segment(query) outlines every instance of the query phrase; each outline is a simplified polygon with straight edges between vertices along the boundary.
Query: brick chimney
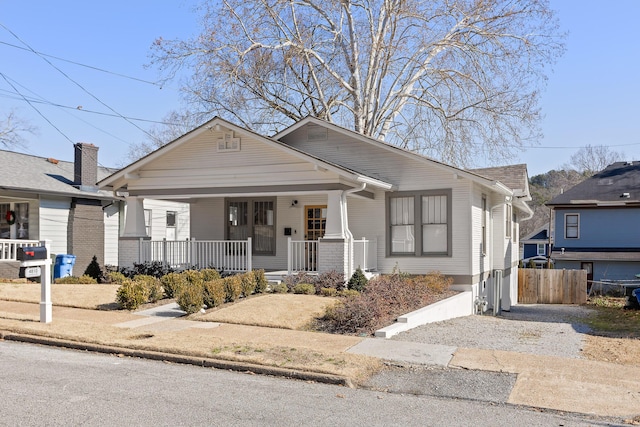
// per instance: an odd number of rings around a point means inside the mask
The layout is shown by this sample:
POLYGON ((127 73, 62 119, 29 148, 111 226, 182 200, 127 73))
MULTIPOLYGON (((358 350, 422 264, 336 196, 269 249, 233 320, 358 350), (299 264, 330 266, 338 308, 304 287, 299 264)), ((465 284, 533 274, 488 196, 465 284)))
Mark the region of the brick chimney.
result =
POLYGON ((74 145, 74 185, 83 191, 97 192, 97 181, 98 163, 97 159, 98 151, 98 147, 89 143, 78 143, 74 145))

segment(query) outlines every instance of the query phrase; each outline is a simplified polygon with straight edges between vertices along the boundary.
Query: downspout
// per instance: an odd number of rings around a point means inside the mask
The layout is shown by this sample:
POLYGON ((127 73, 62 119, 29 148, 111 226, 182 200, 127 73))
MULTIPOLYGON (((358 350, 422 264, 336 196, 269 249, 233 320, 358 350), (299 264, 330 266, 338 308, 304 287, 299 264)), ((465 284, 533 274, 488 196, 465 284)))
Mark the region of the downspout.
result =
MULTIPOLYGON (((348 190, 343 190, 341 194, 341 210, 342 224, 344 232, 348 242, 348 273, 350 276, 353 272, 353 235, 349 228, 348 221, 347 202, 346 198, 348 194, 351 194, 362 191, 366 188, 367 183, 362 183, 360 187, 353 188, 348 190)), ((346 280, 350 280, 347 276, 346 280)))

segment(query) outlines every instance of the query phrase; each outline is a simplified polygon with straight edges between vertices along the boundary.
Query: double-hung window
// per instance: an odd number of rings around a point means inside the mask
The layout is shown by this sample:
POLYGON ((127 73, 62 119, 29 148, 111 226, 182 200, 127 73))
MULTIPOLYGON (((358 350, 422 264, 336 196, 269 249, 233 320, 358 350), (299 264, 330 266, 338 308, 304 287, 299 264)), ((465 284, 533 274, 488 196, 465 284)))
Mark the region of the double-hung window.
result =
POLYGON ((388 211, 387 220, 387 248, 388 255, 426 256, 451 256, 451 190, 431 190, 419 192, 402 192, 387 195, 387 207, 388 211))
POLYGON ((575 239, 579 238, 579 214, 565 214, 565 238, 570 239, 575 239))
POLYGON ((542 256, 546 255, 545 244, 543 243, 538 243, 537 246, 537 254, 538 256, 542 256))

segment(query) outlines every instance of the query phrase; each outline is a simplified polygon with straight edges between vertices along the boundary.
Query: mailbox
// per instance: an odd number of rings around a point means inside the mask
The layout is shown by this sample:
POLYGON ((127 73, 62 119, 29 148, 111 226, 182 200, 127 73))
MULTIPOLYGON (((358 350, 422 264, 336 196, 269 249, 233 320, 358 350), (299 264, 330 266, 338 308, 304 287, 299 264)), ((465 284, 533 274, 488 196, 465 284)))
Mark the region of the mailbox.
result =
POLYGON ((35 247, 18 247, 16 256, 17 260, 22 261, 27 261, 44 260, 48 259, 47 249, 43 246, 39 247, 33 246, 35 247))

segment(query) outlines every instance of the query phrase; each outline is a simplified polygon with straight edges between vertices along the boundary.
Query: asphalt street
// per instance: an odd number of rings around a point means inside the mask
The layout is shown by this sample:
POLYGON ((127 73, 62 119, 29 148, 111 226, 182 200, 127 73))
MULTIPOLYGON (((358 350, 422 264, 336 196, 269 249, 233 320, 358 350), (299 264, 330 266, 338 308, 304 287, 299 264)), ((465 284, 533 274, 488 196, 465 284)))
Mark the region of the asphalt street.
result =
MULTIPOLYGON (((103 355, 10 342, 0 342, 0 393, 3 403, 0 425, 12 426, 61 425, 134 425, 138 426, 183 425, 207 425, 350 426, 357 425, 380 426, 463 426, 474 425, 513 426, 516 419, 518 424, 530 426, 579 426, 612 425, 616 421, 573 414, 544 411, 501 403, 500 395, 486 402, 465 396, 455 397, 434 395, 429 389, 388 391, 369 389, 352 389, 343 387, 152 361, 103 355)), ((424 383, 428 383, 430 378, 425 370, 424 383)), ((396 378, 402 384, 402 376, 396 378)), ((491 388, 490 382, 483 385, 491 388)))

